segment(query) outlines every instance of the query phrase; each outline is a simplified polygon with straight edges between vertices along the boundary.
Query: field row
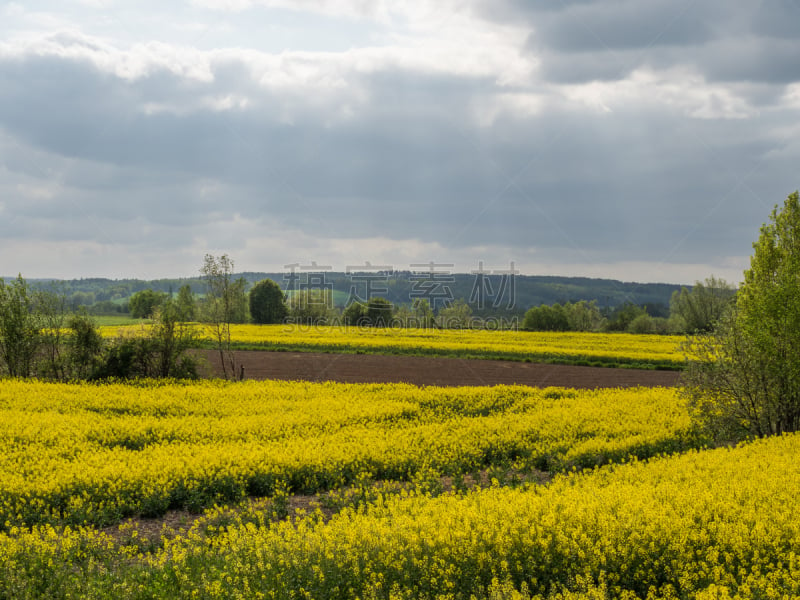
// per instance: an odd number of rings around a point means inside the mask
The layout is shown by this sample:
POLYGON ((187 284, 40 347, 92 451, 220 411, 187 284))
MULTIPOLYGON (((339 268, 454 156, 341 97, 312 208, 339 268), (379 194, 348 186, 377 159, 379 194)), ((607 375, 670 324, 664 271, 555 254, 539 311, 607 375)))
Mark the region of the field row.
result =
POLYGON ((213 510, 186 534, 169 539, 153 552, 143 552, 133 532, 127 541, 114 540, 92 529, 62 530, 44 526, 0 535, 0 597, 233 598, 462 598, 661 599, 796 598, 800 593, 800 520, 796 519, 800 494, 800 435, 756 441, 737 448, 700 451, 557 476, 549 485, 486 489, 435 497, 415 494, 383 497, 359 509, 346 509, 326 521, 316 514, 271 524, 258 510, 234 516, 213 510))
POLYGON ((246 496, 270 496, 278 487, 296 493, 312 493, 337 488, 362 478, 408 481, 423 469, 458 476, 495 466, 556 472, 575 466, 593 466, 632 455, 642 457, 699 446, 685 408, 675 390, 665 388, 583 391, 500 386, 489 388, 422 388, 400 384, 374 385, 284 382, 245 382, 157 383, 90 385, 8 381, 0 389, 0 525, 1 529, 38 523, 109 524, 133 514, 156 516, 173 507, 199 510, 214 503, 238 501, 246 496))
MULTIPOLYGON (((382 354, 403 354, 513 360, 575 364, 680 369, 684 363, 684 356, 678 347, 684 338, 680 336, 639 335, 620 333, 558 333, 507 331, 347 327, 287 325, 232 325, 231 330, 232 342, 240 349, 297 350, 329 352, 360 352, 382 354)), ((142 326, 101 328, 105 336, 114 336, 120 333, 135 334, 142 326)), ((198 332, 210 339, 202 325, 198 325, 198 332)))

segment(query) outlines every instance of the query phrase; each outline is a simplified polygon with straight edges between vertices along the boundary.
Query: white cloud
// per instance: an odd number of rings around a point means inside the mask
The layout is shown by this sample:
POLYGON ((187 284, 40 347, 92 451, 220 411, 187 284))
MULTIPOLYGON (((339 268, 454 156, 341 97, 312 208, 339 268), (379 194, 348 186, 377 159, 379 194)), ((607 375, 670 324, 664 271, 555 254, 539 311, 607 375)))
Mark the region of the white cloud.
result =
POLYGON ((758 110, 749 104, 747 99, 737 95, 732 88, 721 83, 710 83, 693 68, 675 67, 659 71, 648 68, 635 69, 626 79, 613 81, 594 81, 581 84, 565 85, 560 88, 565 98, 571 102, 601 112, 609 112, 639 107, 663 106, 667 109, 674 109, 692 118, 709 119, 742 119, 758 116, 758 110))

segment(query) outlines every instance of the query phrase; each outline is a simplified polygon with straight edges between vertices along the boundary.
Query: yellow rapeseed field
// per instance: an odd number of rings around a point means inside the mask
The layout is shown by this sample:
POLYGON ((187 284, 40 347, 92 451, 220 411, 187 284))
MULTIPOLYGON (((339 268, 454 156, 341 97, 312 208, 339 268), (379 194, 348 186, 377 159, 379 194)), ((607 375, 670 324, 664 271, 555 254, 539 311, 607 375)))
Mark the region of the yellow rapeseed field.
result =
POLYGON ((435 497, 416 493, 385 496, 359 508, 346 509, 326 521, 319 513, 275 523, 255 509, 236 514, 216 509, 209 512, 187 533, 165 539, 149 550, 133 528, 126 539, 114 539, 91 528, 63 529, 47 525, 0 534, 0 597, 193 598, 259 598, 524 599, 661 600, 792 599, 800 596, 800 520, 796 519, 800 494, 800 435, 788 435, 729 448, 697 451, 558 476, 548 485, 528 485, 520 488, 494 487, 435 497))
POLYGON ((570 465, 597 465, 629 455, 645 456, 697 445, 685 407, 673 389, 640 389, 581 391, 504 386, 485 388, 422 388, 400 384, 377 385, 291 382, 233 382, 106 384, 65 384, 7 380, 0 385, 0 528, 41 523, 107 524, 134 513, 157 516, 170 508, 200 509, 210 504, 272 494, 278 485, 303 494, 334 488, 364 476, 407 481, 423 468, 451 474, 468 473, 493 465, 517 465, 557 471, 570 465))
MULTIPOLYGON (((678 348, 684 338, 680 336, 638 335, 621 333, 534 332, 475 330, 352 327, 336 326, 276 325, 232 325, 231 330, 232 341, 253 346, 328 351, 387 353, 454 354, 465 356, 544 360, 592 361, 655 364, 678 367, 684 363, 684 355, 678 348)), ((141 330, 141 326, 101 328, 105 336, 114 336, 121 332, 130 334, 141 330)), ((210 339, 210 335, 201 324, 197 329, 210 339)))

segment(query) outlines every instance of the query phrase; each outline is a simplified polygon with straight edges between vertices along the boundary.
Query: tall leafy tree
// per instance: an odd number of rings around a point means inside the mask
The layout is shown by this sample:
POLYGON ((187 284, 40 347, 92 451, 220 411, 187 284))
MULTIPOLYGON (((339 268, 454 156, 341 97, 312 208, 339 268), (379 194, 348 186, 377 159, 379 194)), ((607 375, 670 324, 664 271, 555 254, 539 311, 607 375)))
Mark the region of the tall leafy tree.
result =
POLYGON ((719 437, 732 438, 748 435, 762 436, 800 430, 800 283, 800 198, 796 192, 788 197, 781 208, 775 206, 768 224, 763 225, 743 283, 737 296, 734 309, 721 323, 713 335, 694 337, 687 347, 692 360, 686 376, 686 390, 697 417, 719 437))
POLYGON ((698 282, 690 289, 684 288, 673 293, 670 303, 671 316, 680 318, 684 324, 685 330, 690 333, 711 331, 732 303, 735 293, 734 287, 723 279, 712 277, 707 278, 704 282, 698 282))
POLYGON ((68 375, 68 366, 64 351, 64 338, 63 334, 67 324, 68 315, 67 308, 68 304, 66 294, 47 290, 40 290, 34 293, 34 306, 41 329, 40 334, 40 340, 42 348, 39 370, 41 374, 48 378, 57 379, 66 379, 68 375))
POLYGON ((371 326, 376 327, 386 327, 391 326, 394 309, 393 304, 387 299, 380 297, 374 297, 369 299, 366 305, 366 310, 365 314, 371 326))
POLYGON ((8 285, 0 278, 0 359, 5 365, 8 374, 14 377, 27 377, 31 375, 36 355, 41 343, 41 320, 35 308, 33 296, 21 274, 8 285))
POLYGON ((251 318, 255 323, 262 324, 268 324, 281 323, 288 314, 288 310, 286 305, 284 292, 276 282, 270 279, 265 279, 255 284, 249 293, 249 305, 251 318))
POLYGON ((148 318, 152 317, 157 308, 163 304, 169 296, 165 293, 155 291, 151 289, 146 289, 135 293, 131 297, 129 301, 129 310, 132 317, 137 318, 148 318))
POLYGON ((240 286, 233 281, 234 262, 225 254, 217 257, 206 253, 204 263, 200 270, 207 286, 205 300, 203 306, 203 320, 210 326, 211 332, 218 350, 224 378, 234 378, 236 374, 236 360, 231 348, 231 333, 230 328, 234 320, 238 304, 237 297, 240 286))
POLYGON ((190 285, 186 284, 180 287, 175 303, 175 307, 177 311, 177 316, 179 320, 186 322, 195 320, 197 311, 195 299, 191 289, 190 285))

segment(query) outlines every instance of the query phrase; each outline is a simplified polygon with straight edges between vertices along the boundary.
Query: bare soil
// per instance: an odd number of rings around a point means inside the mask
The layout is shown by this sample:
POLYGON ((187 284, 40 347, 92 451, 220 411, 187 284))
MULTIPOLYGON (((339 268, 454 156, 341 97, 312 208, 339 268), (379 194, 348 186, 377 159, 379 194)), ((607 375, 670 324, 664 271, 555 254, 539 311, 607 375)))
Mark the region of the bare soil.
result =
MULTIPOLYGON (((554 386, 588 389, 609 387, 660 386, 675 386, 680 372, 668 371, 560 365, 491 360, 361 354, 344 354, 254 351, 235 351, 237 378, 240 374, 240 364, 243 368, 244 379, 265 379, 345 382, 354 383, 408 383, 423 386, 477 386, 507 384, 516 384, 540 387, 554 386)), ((211 373, 222 376, 218 352, 205 351, 211 373)))

